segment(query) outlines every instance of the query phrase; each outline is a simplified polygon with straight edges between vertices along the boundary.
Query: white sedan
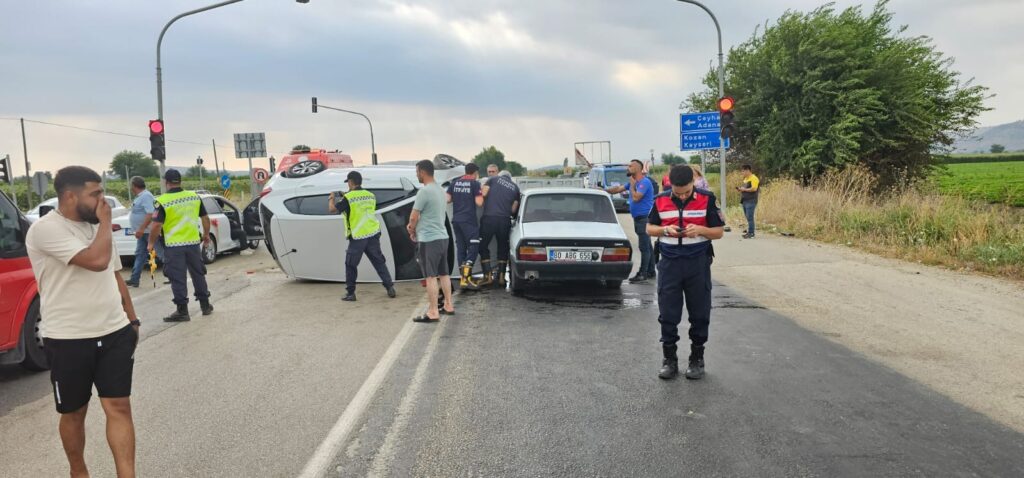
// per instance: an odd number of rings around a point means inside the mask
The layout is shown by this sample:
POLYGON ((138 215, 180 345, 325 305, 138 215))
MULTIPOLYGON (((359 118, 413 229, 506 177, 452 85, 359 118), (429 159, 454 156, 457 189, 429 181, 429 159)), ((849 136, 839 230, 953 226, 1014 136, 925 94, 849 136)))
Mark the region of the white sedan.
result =
MULTIPOLYGON (((52 198, 44 201, 37 205, 26 213, 25 214, 26 218, 31 222, 34 222, 40 218, 40 209, 44 207, 52 209, 56 209, 58 205, 58 198, 52 198)), ((110 206, 112 211, 112 216, 114 218, 127 215, 129 213, 129 209, 122 205, 119 199, 113 196, 106 196, 106 200, 110 206)))
POLYGON ((509 285, 514 294, 521 294, 528 282, 601 280, 609 288, 619 288, 623 280, 627 279, 632 268, 632 248, 628 238, 618 222, 611 198, 604 191, 591 189, 559 188, 526 190, 509 239, 513 248, 510 258, 509 285))
MULTIPOLYGON (((248 238, 242 226, 240 209, 222 196, 204 194, 199 194, 211 223, 210 235, 211 239, 210 245, 203 248, 203 259, 206 264, 213 263, 218 254, 233 251, 240 251, 256 247, 258 243, 248 238)), ((131 264, 134 260, 137 241, 135 237, 135 231, 130 226, 130 215, 124 215, 112 220, 113 234, 118 253, 124 264, 131 264)), ((199 230, 203 229, 200 223, 199 230)))

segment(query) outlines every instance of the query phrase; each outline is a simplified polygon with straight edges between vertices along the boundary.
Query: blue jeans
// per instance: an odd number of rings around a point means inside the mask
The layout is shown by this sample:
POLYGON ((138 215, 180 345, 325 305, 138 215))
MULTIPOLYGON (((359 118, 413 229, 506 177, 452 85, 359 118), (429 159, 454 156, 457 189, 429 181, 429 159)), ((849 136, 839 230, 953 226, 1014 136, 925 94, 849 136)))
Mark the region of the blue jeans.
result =
POLYGON ((653 255, 651 239, 647 232, 646 228, 648 223, 648 216, 633 217, 634 225, 634 229, 638 239, 640 255, 640 266, 638 274, 647 275, 652 275, 654 272, 653 255))
MULTIPOLYGON (((130 282, 137 283, 140 281, 143 268, 148 262, 148 243, 149 233, 142 236, 137 242, 135 253, 135 257, 130 282)), ((158 258, 163 261, 163 248, 159 240, 155 246, 158 258)))
POLYGON ((754 215, 757 204, 757 201, 750 201, 742 203, 743 210, 748 223, 747 234, 751 235, 755 235, 755 224, 754 215))

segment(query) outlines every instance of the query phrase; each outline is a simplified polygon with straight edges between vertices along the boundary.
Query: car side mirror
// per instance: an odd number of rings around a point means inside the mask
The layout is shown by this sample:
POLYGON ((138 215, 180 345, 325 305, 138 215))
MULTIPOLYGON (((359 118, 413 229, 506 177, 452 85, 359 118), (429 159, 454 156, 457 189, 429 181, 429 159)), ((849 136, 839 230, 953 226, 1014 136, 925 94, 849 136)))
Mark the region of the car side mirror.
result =
POLYGON ((48 206, 40 206, 39 211, 39 218, 43 217, 54 210, 54 206, 50 206, 46 205, 48 206))

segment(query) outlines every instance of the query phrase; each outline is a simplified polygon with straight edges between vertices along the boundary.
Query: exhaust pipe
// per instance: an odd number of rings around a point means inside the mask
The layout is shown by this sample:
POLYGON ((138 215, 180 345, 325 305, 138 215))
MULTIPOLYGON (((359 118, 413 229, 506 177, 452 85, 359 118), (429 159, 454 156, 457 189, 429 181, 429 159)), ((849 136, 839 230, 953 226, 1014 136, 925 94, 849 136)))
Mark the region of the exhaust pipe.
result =
POLYGON ((535 281, 539 279, 539 275, 538 272, 534 271, 527 271, 526 274, 526 280, 531 281, 535 281))

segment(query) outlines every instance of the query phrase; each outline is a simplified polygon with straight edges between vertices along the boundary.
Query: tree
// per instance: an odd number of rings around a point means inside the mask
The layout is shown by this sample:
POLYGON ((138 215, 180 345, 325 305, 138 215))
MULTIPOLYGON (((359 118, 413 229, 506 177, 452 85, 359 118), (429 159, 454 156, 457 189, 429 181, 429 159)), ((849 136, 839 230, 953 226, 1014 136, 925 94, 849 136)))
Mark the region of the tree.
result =
POLYGON ((513 161, 507 161, 504 169, 506 169, 514 176, 523 176, 527 174, 527 168, 517 162, 513 161))
POLYGON ((211 174, 204 166, 194 165, 187 170, 185 177, 194 178, 199 178, 201 170, 203 177, 209 177, 211 174))
MULTIPOLYGON (((956 137, 972 132, 988 89, 961 80, 959 73, 951 69, 952 59, 938 52, 928 37, 904 37, 905 27, 893 29, 886 1, 880 1, 869 15, 856 6, 837 12, 831 3, 806 14, 790 11, 729 53, 726 74, 726 93, 736 98, 736 131, 729 159, 757 163, 767 175, 791 175, 808 181, 828 170, 855 164, 865 167, 880 178, 880 186, 924 177, 937 162, 932 152, 948 151, 956 137)), ((713 108, 718 81, 714 71, 705 76, 706 90, 691 95, 687 100, 696 112, 713 108)))
POLYGON ((681 164, 686 164, 685 158, 676 154, 672 153, 662 153, 661 158, 662 164, 671 166, 681 164))
POLYGON ((502 152, 492 145, 492 146, 485 148, 472 159, 473 163, 480 167, 480 169, 485 171, 489 164, 494 164, 498 166, 499 170, 507 169, 504 153, 502 152))
POLYGON ((1005 146, 998 144, 993 144, 990 149, 990 153, 997 154, 1005 152, 1006 149, 1005 146))
POLYGON ((699 155, 691 155, 689 160, 689 164, 693 165, 697 165, 701 164, 701 156, 699 155))
POLYGON ((122 179, 127 179, 133 176, 141 176, 147 178, 154 178, 159 177, 159 169, 155 160, 141 152, 124 150, 115 155, 110 165, 111 170, 122 179))

